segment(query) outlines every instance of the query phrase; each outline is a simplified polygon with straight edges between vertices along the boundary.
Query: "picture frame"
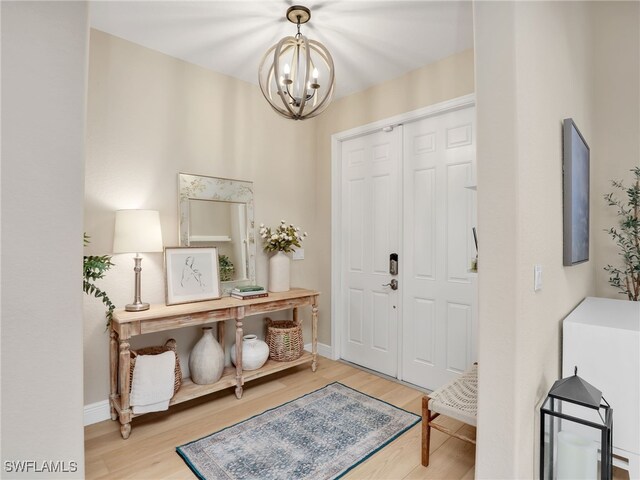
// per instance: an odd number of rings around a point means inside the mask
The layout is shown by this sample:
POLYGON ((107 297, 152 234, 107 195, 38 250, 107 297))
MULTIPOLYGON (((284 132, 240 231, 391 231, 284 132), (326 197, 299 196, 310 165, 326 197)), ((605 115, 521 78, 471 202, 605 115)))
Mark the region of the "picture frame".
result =
POLYGON ((563 266, 571 266, 589 261, 590 202, 590 148, 572 118, 568 118, 563 120, 563 258, 563 266))
POLYGON ((165 286, 165 295, 166 305, 173 305, 212 300, 221 298, 218 258, 218 249, 214 247, 165 247, 164 252, 165 286))

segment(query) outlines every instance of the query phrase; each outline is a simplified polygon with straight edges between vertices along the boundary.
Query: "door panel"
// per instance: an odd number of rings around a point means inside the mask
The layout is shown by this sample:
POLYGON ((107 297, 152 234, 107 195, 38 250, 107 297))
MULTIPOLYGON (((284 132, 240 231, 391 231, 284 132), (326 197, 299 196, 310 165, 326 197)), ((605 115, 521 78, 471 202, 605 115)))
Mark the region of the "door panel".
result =
POLYGON ((413 308, 408 309, 413 315, 411 322, 415 334, 412 340, 414 351, 414 361, 429 365, 434 365, 436 330, 435 300, 429 299, 417 298, 413 297, 413 308))
POLYGON ((420 209, 413 209, 413 224, 414 234, 411 240, 414 257, 413 267, 415 276, 424 279, 435 279, 436 249, 436 208, 435 189, 436 173, 434 167, 415 171, 413 178, 413 205, 421 205, 420 209))
POLYGON ((471 230, 475 223, 475 193, 463 187, 470 183, 475 159, 474 134, 474 108, 468 108, 420 120, 404 125, 403 218, 404 223, 402 296, 403 318, 402 379, 428 389, 436 389, 467 368, 472 360, 472 320, 475 308, 474 283, 469 279, 468 269, 475 252, 471 230))
POLYGON ((446 364, 447 370, 458 373, 462 373, 469 366, 469 347, 468 343, 471 321, 471 306, 467 305, 452 303, 447 303, 447 359, 446 364))
POLYGON ((399 249, 399 180, 398 171, 401 158, 401 128, 390 132, 378 132, 342 142, 342 241, 342 281, 348 292, 343 298, 341 309, 345 319, 341 352, 344 359, 392 376, 397 376, 398 327, 397 320, 398 292, 382 286, 389 283, 389 255, 399 249))
POLYGON ((448 243, 446 247, 447 259, 447 275, 448 281, 469 283, 468 270, 471 258, 467 255, 471 230, 474 225, 471 218, 472 211, 471 202, 473 193, 463 188, 470 183, 471 167, 470 163, 447 165, 447 197, 446 201, 447 207, 447 233, 448 243))
POLYGON ((347 185, 348 195, 345 202, 349 207, 348 211, 349 215, 348 227, 349 227, 347 264, 350 272, 363 272, 364 266, 364 243, 365 239, 364 222, 364 200, 365 194, 364 189, 366 188, 364 180, 360 179, 348 180, 347 185))
POLYGON ((349 309, 348 322, 348 333, 347 337, 349 342, 354 344, 361 345, 364 343, 363 336, 363 313, 364 309, 363 298, 364 298, 363 291, 359 289, 354 289, 349 289, 348 302, 349 309))

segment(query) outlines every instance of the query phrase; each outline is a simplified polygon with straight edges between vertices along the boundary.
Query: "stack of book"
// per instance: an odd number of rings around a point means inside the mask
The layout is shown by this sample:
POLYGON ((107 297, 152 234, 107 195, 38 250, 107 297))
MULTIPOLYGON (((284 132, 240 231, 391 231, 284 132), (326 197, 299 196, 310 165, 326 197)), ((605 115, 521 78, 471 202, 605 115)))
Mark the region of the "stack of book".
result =
POLYGON ((231 295, 234 298, 243 299, 245 300, 265 297, 269 296, 265 288, 261 286, 255 285, 247 285, 245 286, 240 286, 236 287, 232 290, 231 295))

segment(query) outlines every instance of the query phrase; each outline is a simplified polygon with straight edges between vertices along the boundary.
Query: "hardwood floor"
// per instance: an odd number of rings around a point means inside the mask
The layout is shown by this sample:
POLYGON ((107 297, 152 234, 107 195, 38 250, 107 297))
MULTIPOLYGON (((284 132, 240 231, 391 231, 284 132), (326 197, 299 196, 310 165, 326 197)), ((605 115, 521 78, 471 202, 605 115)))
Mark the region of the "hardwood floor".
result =
MULTIPOLYGON (((262 379, 246 383, 242 400, 236 399, 232 388, 172 407, 168 412, 147 415, 133 419, 131 437, 124 441, 120 435, 118 422, 108 420, 85 428, 85 474, 87 479, 185 479, 196 478, 175 451, 175 447, 202 437, 336 381, 420 415, 422 392, 342 363, 321 358, 317 372, 313 373, 308 366, 302 366, 262 379)), ((427 468, 420 466, 420 423, 351 471, 343 478, 352 479, 474 479, 475 447, 432 429, 431 465, 427 468)), ((438 421, 469 436, 475 437, 475 429, 451 419, 440 417, 438 421)))

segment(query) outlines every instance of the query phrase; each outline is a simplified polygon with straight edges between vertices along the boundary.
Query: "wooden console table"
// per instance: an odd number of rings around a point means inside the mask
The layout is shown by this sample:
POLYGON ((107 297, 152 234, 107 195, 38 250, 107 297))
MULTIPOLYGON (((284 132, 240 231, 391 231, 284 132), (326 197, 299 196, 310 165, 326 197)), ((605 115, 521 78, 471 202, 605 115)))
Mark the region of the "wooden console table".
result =
MULTIPOLYGON (((171 400, 170 405, 176 404, 223 389, 235 386, 235 393, 238 399, 242 397, 244 383, 283 370, 306 363, 311 363, 312 372, 317 370, 317 318, 318 314, 317 299, 320 292, 293 287, 289 292, 269 293, 269 297, 247 300, 243 300, 227 297, 217 300, 170 306, 160 305, 152 305, 149 310, 138 312, 127 312, 121 309, 114 311, 110 329, 110 403, 112 420, 119 419, 121 435, 126 440, 130 435, 132 418, 139 415, 133 414, 129 401, 130 383, 130 348, 129 339, 133 336, 217 322, 218 339, 224 339, 225 320, 235 320, 237 367, 226 367, 220 380, 214 384, 204 385, 196 385, 188 378, 184 379, 181 387, 171 400), (312 306, 312 352, 305 351, 299 359, 289 362, 277 362, 270 359, 260 369, 243 372, 242 361, 243 320, 247 316, 292 309, 294 322, 302 322, 298 318, 298 307, 312 306)), ((224 340, 219 342, 225 350, 224 340)))

